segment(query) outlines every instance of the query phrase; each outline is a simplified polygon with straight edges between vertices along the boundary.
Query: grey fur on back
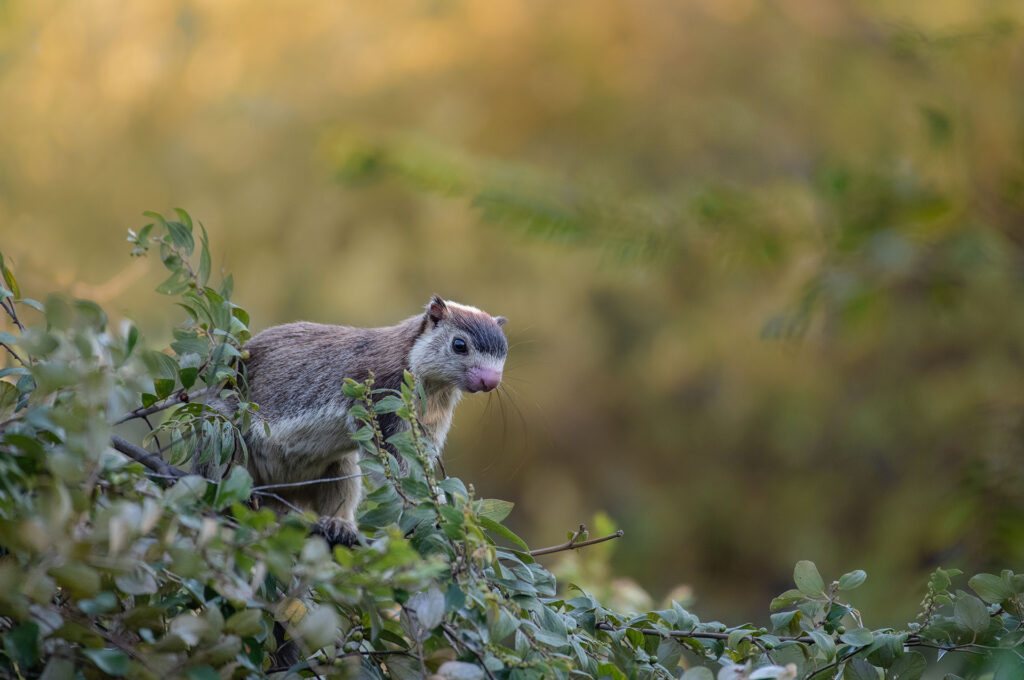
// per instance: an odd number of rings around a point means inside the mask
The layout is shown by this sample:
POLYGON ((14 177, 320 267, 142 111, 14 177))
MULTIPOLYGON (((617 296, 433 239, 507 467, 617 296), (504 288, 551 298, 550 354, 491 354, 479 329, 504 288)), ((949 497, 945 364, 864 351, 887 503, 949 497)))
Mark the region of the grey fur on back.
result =
POLYGON ((269 420, 292 417, 322 407, 326 402, 343 403, 347 400, 341 392, 341 380, 346 377, 363 382, 373 371, 377 387, 398 388, 404 371, 409 368, 408 357, 417 338, 421 333, 425 322, 423 315, 410 318, 395 326, 383 328, 359 328, 300 322, 273 327, 258 334, 245 346, 251 355, 245 366, 250 387, 249 399, 260 405, 260 415, 269 420))

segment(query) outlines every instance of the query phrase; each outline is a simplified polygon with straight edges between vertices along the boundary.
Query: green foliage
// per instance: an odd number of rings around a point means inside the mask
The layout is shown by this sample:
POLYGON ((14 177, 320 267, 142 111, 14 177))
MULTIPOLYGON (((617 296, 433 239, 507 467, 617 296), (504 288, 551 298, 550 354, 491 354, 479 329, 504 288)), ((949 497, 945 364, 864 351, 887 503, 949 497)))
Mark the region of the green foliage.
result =
MULTIPOLYGON (((397 391, 346 380, 339 387, 355 399, 364 472, 383 482, 369 494, 359 518, 365 542, 348 551, 309 536, 310 515, 279 516, 256 505, 262 493, 238 465, 218 483, 182 472, 162 473, 161 453, 172 461, 230 461, 257 406, 244 401, 243 363, 249 316, 231 301, 230 277, 213 290, 205 229, 200 230, 198 265, 194 266, 195 232, 190 216, 179 210, 179 221, 156 220, 130 237, 136 256, 157 248, 170 276, 158 288, 190 314, 166 353, 153 351, 130 322, 112 330, 103 311, 91 302, 50 297, 43 306, 21 297, 14 275, 0 260, 5 285, 0 301, 15 330, 0 337, 9 358, 0 386, 0 629, 3 633, 0 672, 17 677, 262 677, 281 672, 313 677, 416 678, 434 673, 443 678, 653 678, 718 679, 823 678, 918 680, 928 662, 915 648, 972 651, 979 662, 1019 666, 1024 577, 1008 571, 973 576, 965 590, 951 590, 957 570, 938 570, 931 576, 920 619, 902 630, 869 628, 847 596, 867 579, 859 569, 828 583, 810 560, 796 564, 793 588, 771 602, 770 628, 703 621, 679 605, 643 613, 615 611, 581 587, 563 583, 537 561, 524 540, 502 524, 512 504, 478 497, 471 484, 436 473, 417 418, 424 401, 416 377, 408 373, 397 391), (142 441, 161 448, 156 452, 117 444, 117 428, 159 416, 163 420, 142 441), (281 665, 275 628, 299 648, 301 660, 289 668, 281 665), (378 417, 394 412, 408 427, 385 440, 378 417), (202 403, 200 396, 236 405, 231 417, 202 403), (25 325, 18 314, 29 309, 44 315, 25 325)), ((581 528, 566 546, 588 539, 581 528)))

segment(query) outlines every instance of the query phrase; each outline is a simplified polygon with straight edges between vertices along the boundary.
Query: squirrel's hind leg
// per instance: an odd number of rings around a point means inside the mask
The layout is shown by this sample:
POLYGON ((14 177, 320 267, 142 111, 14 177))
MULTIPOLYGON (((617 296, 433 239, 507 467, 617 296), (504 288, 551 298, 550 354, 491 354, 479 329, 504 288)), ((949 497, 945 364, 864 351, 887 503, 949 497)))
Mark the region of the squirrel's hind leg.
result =
POLYGON ((332 547, 336 545, 351 546, 359 542, 358 526, 355 517, 356 511, 363 494, 362 472, 358 464, 359 454, 357 449, 343 455, 339 461, 329 466, 323 474, 323 478, 348 477, 344 479, 311 486, 310 500, 311 508, 321 516, 311 532, 323 537, 332 547))

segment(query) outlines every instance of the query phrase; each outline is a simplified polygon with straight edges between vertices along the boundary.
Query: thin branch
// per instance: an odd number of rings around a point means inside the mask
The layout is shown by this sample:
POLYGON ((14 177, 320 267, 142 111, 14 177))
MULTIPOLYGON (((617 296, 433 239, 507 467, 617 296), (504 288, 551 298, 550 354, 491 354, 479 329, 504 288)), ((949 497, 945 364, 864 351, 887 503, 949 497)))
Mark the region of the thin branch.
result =
MULTIPOLYGON (((726 640, 731 636, 731 632, 703 631, 664 631, 651 628, 633 628, 643 634, 663 638, 684 638, 726 640)), ((972 643, 950 646, 939 646, 922 639, 916 635, 911 635, 903 642, 903 646, 912 647, 916 646, 980 654, 969 647, 980 647, 994 650, 1002 648, 991 648, 972 643)), ((798 642, 811 645, 816 644, 814 638, 807 636, 775 636, 779 641, 788 642, 798 642)), ((596 624, 597 630, 612 631, 626 630, 630 626, 619 626, 603 621, 596 624)), ((852 657, 852 653, 844 659, 839 659, 835 662, 813 672, 812 675, 822 672, 832 666, 837 666, 852 657)), ((755 636, 751 634, 744 637, 754 644, 760 647, 755 636)))
POLYGON ((155 455, 117 435, 113 435, 111 441, 113 448, 142 464, 157 473, 168 478, 177 479, 186 476, 185 472, 168 464, 162 459, 155 455))
MULTIPOLYGON (((651 628, 634 629, 646 635, 662 637, 726 640, 730 637, 731 633, 727 632, 705 631, 663 631, 651 628)), ((776 636, 779 641, 793 641, 808 644, 814 644, 814 639, 808 636, 776 636)), ((606 622, 599 622, 596 627, 601 630, 610 631, 624 630, 632 627, 624 626, 619 626, 606 622)), ((753 638, 753 634, 747 637, 753 638)))
POLYGON ((144 656, 139 653, 130 642, 125 641, 93 620, 74 611, 62 604, 59 608, 62 614, 66 617, 87 628, 101 637, 129 657, 136 661, 149 671, 154 672, 144 656))
POLYGON ((183 389, 179 389, 165 399, 157 402, 148 407, 141 407, 130 412, 121 417, 112 424, 119 425, 136 418, 143 418, 166 409, 188 402, 214 392, 220 389, 219 385, 215 386, 210 386, 192 393, 188 393, 183 389))
POLYGON ((484 663, 484 656, 472 645, 460 637, 455 629, 449 624, 444 621, 441 625, 446 638, 451 642, 453 646, 461 646, 471 652, 477 658, 489 680, 496 680, 495 676, 491 672, 484 663))
POLYGON ((572 550, 596 544, 621 537, 625 534, 621 529, 609 535, 599 538, 582 541, 576 540, 586 532, 586 526, 581 524, 579 528, 566 543, 536 550, 530 551, 530 556, 537 556, 550 554, 568 550, 572 550))
MULTIPOLYGON (((335 655, 332 659, 339 659, 348 657, 363 656, 382 656, 397 655, 406 656, 412 658, 419 658, 413 654, 406 650, 355 650, 357 651, 345 652, 335 655)), ((275 666, 262 671, 267 674, 292 670, 303 670, 303 668, 295 668, 291 666, 275 666)), ((327 667, 320 664, 307 663, 307 668, 311 670, 318 666, 327 667)))
POLYGON ((270 492, 253 490, 252 495, 269 497, 274 499, 299 514, 305 514, 305 511, 286 500, 277 494, 270 492))
POLYGON ((16 360, 24 366, 28 365, 25 360, 20 357, 8 344, 4 343, 0 343, 0 347, 1 346, 16 360))
POLYGON ((0 307, 3 307, 4 311, 8 314, 16 326, 20 331, 24 331, 25 329, 18 317, 14 306, 13 299, 6 299, 4 300, 0 300, 0 307))
POLYGON ((322 478, 311 480, 298 482, 274 484, 256 486, 252 488, 252 492, 263 491, 269 489, 288 488, 327 483, 362 477, 366 475, 363 473, 327 478, 322 478))
POLYGON ((194 431, 189 430, 186 434, 176 439, 171 440, 167 445, 159 448, 157 452, 161 455, 168 450, 179 444, 187 442, 195 437, 194 431))
POLYGON ((156 444, 157 450, 162 453, 163 449, 162 444, 151 423, 147 416, 143 416, 142 419, 153 434, 154 443, 156 444))

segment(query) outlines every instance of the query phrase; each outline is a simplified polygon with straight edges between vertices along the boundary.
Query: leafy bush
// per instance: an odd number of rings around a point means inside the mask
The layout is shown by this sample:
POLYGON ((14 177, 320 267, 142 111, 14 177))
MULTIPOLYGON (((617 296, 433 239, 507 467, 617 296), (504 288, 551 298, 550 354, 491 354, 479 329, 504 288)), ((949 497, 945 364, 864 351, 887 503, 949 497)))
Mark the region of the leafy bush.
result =
POLYGON ((962 672, 981 673, 996 666, 1024 671, 1021 654, 1024 574, 979 574, 968 581, 976 595, 951 587, 957 570, 937 570, 930 579, 920 618, 903 629, 871 629, 846 596, 867 578, 859 569, 827 583, 809 560, 796 564, 795 586, 771 602, 770 627, 703 621, 679 605, 641 613, 616 612, 573 584, 560 585, 536 557, 615 538, 619 533, 588 540, 582 528, 560 546, 536 551, 501 523, 512 510, 511 503, 477 497, 472 486, 434 470, 416 418, 420 402, 415 377, 408 374, 399 391, 347 380, 339 387, 357 400, 364 471, 386 481, 368 495, 360 516, 364 545, 331 550, 308 530, 315 517, 297 512, 281 517, 258 506, 275 488, 255 486, 241 465, 216 483, 174 467, 195 458, 223 462, 247 453, 239 433, 254 425, 259 406, 245 401, 244 364, 249 315, 233 301, 230 276, 213 289, 206 233, 200 226, 198 264, 193 221, 181 210, 176 222, 150 212, 155 221, 129 237, 138 256, 156 249, 170 275, 157 291, 176 298, 189 317, 165 353, 148 349, 138 329, 126 322, 112 329, 103 310, 91 302, 52 296, 42 304, 22 296, 12 270, 0 258, 0 301, 13 329, 0 335, 8 366, 0 371, 0 622, 0 670, 13 677, 265 677, 276 673, 323 677, 412 678, 655 678, 718 679, 800 678, 920 679, 928 663, 922 651, 970 651, 962 672), (384 441, 377 417, 394 412, 409 429, 384 441), (238 409, 230 416, 203 404, 207 396, 236 397, 238 409), (281 644, 297 645, 301 661, 286 667, 281 644), (141 423, 147 425, 139 445, 127 439, 141 423), (41 312, 38 324, 22 321, 41 312))

